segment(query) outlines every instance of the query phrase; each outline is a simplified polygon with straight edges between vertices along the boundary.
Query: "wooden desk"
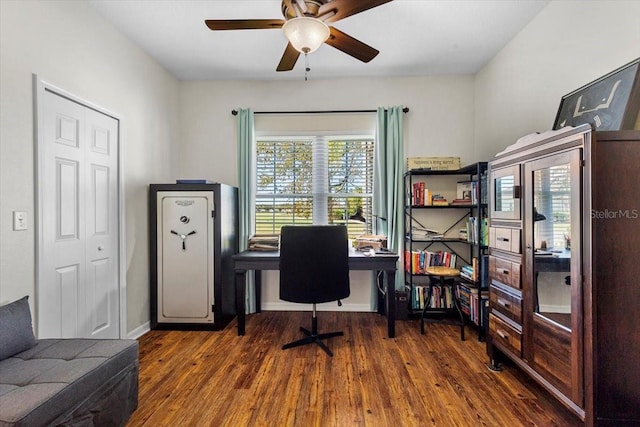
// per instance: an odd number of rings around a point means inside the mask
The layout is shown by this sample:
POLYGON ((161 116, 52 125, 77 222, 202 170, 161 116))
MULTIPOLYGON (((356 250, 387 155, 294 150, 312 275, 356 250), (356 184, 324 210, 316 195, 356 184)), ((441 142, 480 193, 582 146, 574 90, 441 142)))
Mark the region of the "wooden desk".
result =
POLYGON ((571 250, 561 250, 563 251, 549 252, 545 252, 545 255, 540 255, 537 250, 534 255, 535 259, 535 272, 570 272, 571 254, 571 250))
MULTIPOLYGON (((365 256, 363 252, 359 252, 351 249, 349 255, 349 270, 358 270, 381 271, 385 273, 378 277, 378 313, 387 315, 388 336, 391 338, 395 337, 396 298, 395 285, 395 277, 398 259, 398 255, 393 253, 376 254, 372 256, 365 256)), ((238 335, 245 335, 245 313, 246 273, 249 269, 255 272, 255 284, 256 306, 257 313, 261 311, 261 270, 279 270, 279 252, 267 252, 245 251, 233 256, 234 267, 236 279, 236 309, 238 320, 238 335)))

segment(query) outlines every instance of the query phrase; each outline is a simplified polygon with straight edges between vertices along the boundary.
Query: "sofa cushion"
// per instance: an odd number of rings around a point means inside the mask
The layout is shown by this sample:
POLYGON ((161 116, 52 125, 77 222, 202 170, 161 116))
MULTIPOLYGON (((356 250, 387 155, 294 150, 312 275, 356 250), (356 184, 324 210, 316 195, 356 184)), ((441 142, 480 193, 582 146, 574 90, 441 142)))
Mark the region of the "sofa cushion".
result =
POLYGON ((56 424, 55 420, 67 413, 72 413, 96 392, 104 393, 104 387, 113 388, 109 383, 112 379, 121 378, 133 369, 136 388, 132 403, 132 411, 137 405, 137 385, 138 343, 134 340, 55 339, 42 339, 32 348, 0 362, 0 426, 23 425, 27 426, 56 424))
POLYGON ((31 315, 28 300, 28 295, 18 300, 0 307, 0 347, 0 361, 33 347, 37 343, 33 333, 31 315))

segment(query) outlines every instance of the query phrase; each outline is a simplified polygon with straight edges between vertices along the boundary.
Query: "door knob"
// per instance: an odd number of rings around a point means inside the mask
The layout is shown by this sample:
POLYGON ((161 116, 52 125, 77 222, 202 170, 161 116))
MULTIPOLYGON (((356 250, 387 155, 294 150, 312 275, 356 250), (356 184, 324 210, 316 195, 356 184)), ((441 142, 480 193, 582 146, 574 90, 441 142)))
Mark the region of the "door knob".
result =
POLYGON ((105 248, 101 245, 99 245, 97 248, 98 251, 101 251, 105 248))

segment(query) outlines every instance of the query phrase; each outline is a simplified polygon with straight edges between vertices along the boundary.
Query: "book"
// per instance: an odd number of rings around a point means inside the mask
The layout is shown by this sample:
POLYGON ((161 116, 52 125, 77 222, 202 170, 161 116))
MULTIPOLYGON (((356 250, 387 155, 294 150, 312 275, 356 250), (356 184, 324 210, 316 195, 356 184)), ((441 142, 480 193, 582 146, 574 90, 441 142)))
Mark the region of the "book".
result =
POLYGON ((277 251, 279 248, 279 234, 257 234, 250 236, 248 243, 248 250, 253 251, 277 251))
POLYGON ((457 183, 456 200, 466 200, 470 205, 472 198, 472 181, 461 181, 457 183))
POLYGON ((428 193, 428 189, 425 188, 425 182, 417 182, 413 184, 413 188, 411 202, 413 206, 425 206, 428 193))
POLYGON ((425 182, 415 182, 412 186, 410 195, 408 195, 410 198, 410 202, 412 206, 427 206, 431 205, 432 195, 431 191, 427 188, 425 182))
POLYGON ((478 190, 479 192, 478 186, 478 182, 476 181, 472 181, 471 184, 471 203, 475 205, 478 204, 478 190))

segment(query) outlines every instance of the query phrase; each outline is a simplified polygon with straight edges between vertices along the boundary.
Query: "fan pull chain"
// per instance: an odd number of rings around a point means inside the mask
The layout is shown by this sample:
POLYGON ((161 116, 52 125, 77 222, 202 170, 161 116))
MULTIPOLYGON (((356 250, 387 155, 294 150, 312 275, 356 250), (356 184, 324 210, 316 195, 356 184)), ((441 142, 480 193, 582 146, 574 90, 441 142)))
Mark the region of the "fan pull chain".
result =
POLYGON ((309 63, 308 55, 305 51, 305 81, 309 80, 308 79, 308 74, 310 70, 309 63))

